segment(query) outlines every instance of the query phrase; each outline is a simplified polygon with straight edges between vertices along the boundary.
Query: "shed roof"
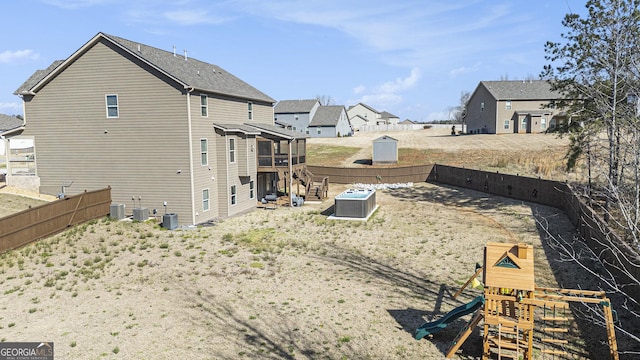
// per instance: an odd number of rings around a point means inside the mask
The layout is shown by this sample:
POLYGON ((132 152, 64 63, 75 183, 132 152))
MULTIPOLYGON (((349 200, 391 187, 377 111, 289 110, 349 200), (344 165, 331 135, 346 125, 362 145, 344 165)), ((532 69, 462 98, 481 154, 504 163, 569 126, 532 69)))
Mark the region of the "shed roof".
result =
POLYGON ((204 92, 221 94, 251 100, 275 103, 275 100, 257 89, 218 66, 185 56, 179 56, 175 53, 163 50, 119 37, 103 33, 99 33, 64 61, 57 61, 44 70, 38 70, 23 84, 16 90, 15 94, 35 93, 43 86, 85 52, 99 42, 106 41, 117 46, 162 72, 187 88, 191 88, 204 92))
POLYGON ((313 108, 319 101, 315 99, 306 99, 304 100, 282 100, 277 103, 274 109, 274 114, 297 113, 310 113, 313 108))
POLYGON ((345 107, 341 105, 334 105, 332 106, 321 106, 319 107, 309 125, 310 127, 317 126, 315 127, 324 126, 337 126, 341 114, 345 107))
POLYGON ((398 142, 398 139, 396 139, 387 135, 385 135, 373 140, 374 142, 393 141, 398 142))
POLYGON ((541 80, 532 80, 530 81, 482 81, 480 82, 490 93, 496 100, 541 100, 562 99, 563 97, 561 93, 551 90, 551 86, 547 81, 541 80))

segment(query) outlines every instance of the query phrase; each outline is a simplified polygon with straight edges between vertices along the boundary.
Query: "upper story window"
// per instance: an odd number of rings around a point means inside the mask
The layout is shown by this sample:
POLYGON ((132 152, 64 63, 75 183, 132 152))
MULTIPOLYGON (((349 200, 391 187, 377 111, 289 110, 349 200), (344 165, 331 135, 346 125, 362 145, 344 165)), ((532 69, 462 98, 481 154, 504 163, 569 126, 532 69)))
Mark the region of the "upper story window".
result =
POLYGON ((512 108, 512 104, 511 100, 507 100, 505 106, 506 110, 511 110, 512 108))
POLYGON ((204 166, 208 165, 208 140, 206 139, 200 139, 201 151, 201 165, 204 166))
POLYGON ((107 118, 117 118, 119 117, 118 96, 119 95, 111 94, 105 96, 106 104, 106 110, 107 118))
POLYGON ((229 141, 229 162, 231 163, 235 163, 235 138, 230 138, 229 141))
POLYGON ((208 117, 208 96, 206 95, 201 95, 200 97, 201 115, 203 117, 208 117))
POLYGON ((484 111, 485 105, 484 101, 483 103, 482 101, 480 105, 481 111, 481 112, 484 111))
POLYGON ((247 104, 248 108, 248 120, 252 120, 253 116, 253 106, 252 102, 248 102, 247 104))

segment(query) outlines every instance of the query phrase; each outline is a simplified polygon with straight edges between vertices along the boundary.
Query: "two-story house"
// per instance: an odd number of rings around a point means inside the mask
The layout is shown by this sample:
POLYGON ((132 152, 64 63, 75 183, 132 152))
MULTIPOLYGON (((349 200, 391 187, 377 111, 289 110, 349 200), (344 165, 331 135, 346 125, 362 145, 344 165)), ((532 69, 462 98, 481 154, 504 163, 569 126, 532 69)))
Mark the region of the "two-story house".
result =
POLYGON ((563 122, 567 121, 567 116, 562 110, 554 107, 554 103, 564 97, 558 92, 552 91, 549 83, 542 80, 528 80, 524 81, 481 81, 470 97, 466 105, 465 121, 467 132, 473 134, 535 133, 544 132, 563 122))
MULTIPOLYGON (((304 154, 305 136, 274 127, 273 107, 275 100, 218 66, 181 55, 100 32, 65 60, 56 61, 48 69, 36 71, 15 93, 23 99, 26 130, 19 136, 34 139, 36 175, 40 182, 40 191, 47 194, 76 193, 111 186, 112 202, 126 205, 128 214, 134 206, 176 213, 180 224, 196 224, 254 209, 261 194, 276 192, 282 174, 292 174, 291 147, 304 154), (261 141, 268 143, 268 157, 271 162, 258 172, 261 141), (275 163, 283 154, 288 159, 280 164, 287 172, 279 170, 275 163), (280 147, 286 147, 287 151, 273 151, 280 147)), ((296 157, 296 166, 303 166, 304 162, 296 157)))
POLYGON ((395 125, 399 123, 399 117, 388 112, 384 111, 381 112, 363 103, 359 103, 349 107, 347 111, 347 115, 354 130, 359 130, 362 126, 385 125, 395 125))
POLYGON ((311 137, 332 137, 351 136, 353 131, 344 106, 340 105, 321 105, 319 101, 315 99, 307 99, 305 100, 283 100, 277 103, 274 110, 274 114, 276 124, 292 131, 305 134, 311 137))

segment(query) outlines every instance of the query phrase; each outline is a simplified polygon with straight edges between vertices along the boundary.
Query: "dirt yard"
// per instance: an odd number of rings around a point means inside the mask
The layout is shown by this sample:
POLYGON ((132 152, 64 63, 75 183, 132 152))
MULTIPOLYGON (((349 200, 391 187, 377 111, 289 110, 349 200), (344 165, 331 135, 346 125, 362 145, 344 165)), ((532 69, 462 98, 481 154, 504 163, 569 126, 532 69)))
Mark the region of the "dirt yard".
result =
MULTIPOLYGON (((412 334, 424 321, 431 321, 480 294, 479 290, 467 289, 457 301, 450 296, 474 273, 476 263, 481 263, 486 242, 527 243, 535 247, 537 286, 567 287, 587 283, 582 273, 567 264, 557 263, 543 242, 545 236, 537 220, 549 220, 551 233, 571 239, 574 230, 565 215, 556 209, 466 190, 423 183, 410 187, 376 192, 379 209, 367 222, 330 220, 334 196, 349 186, 331 184, 329 200, 293 208, 261 209, 208 226, 166 231, 152 221, 141 223, 100 219, 0 256, 3 295, 0 301, 0 341, 54 341, 56 359, 239 359, 441 359, 470 316, 459 319, 431 338, 416 341, 412 334)), ((603 347, 580 336, 605 330, 578 323, 572 331, 576 336, 575 358, 601 358, 603 347)), ((481 337, 479 328, 463 345, 457 358, 472 359, 481 355, 481 337)))

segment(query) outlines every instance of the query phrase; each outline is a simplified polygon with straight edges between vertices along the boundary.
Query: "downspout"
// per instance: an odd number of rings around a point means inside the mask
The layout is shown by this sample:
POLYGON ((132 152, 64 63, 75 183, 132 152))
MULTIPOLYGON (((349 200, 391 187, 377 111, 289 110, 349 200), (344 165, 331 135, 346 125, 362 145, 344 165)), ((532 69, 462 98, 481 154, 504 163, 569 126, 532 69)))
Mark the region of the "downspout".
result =
POLYGON ((192 120, 191 111, 190 101, 191 93, 194 91, 194 87, 184 87, 187 91, 187 103, 188 125, 188 132, 189 154, 189 170, 190 182, 191 206, 192 210, 191 214, 192 222, 190 222, 194 225, 196 224, 195 211, 194 177, 193 154, 192 124, 192 120))

